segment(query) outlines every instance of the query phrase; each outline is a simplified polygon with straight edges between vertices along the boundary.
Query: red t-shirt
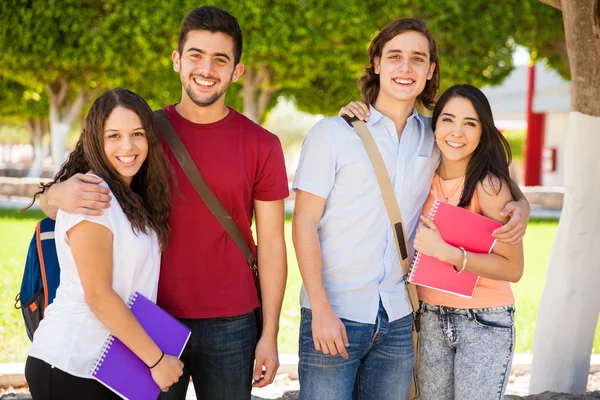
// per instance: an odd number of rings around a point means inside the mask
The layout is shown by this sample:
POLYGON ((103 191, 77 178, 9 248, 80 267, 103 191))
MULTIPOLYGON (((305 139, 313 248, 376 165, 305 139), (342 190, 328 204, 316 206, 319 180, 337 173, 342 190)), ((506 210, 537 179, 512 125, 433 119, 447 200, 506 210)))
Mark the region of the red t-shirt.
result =
MULTIPOLYGON (((163 141, 167 155, 174 169, 178 185, 173 185, 172 194, 173 205, 169 220, 171 231, 170 241, 162 257, 157 303, 176 318, 206 318, 241 315, 250 312, 259 305, 251 271, 241 251, 204 204, 168 147, 163 141)), ((174 106, 169 105, 164 110, 209 187, 234 219, 252 250, 256 252, 251 230, 253 211, 253 200, 272 201, 284 199, 289 195, 287 177, 282 149, 279 138, 232 109, 226 117, 217 122, 209 124, 195 124, 179 115, 174 106)))

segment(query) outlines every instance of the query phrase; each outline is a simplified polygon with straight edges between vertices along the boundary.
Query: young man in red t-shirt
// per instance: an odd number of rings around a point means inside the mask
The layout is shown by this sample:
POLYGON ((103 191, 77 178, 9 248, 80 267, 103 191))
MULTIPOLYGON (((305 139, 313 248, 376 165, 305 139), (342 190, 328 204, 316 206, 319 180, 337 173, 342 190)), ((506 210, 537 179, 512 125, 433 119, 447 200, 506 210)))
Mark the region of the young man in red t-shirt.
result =
MULTIPOLYGON (((237 80, 245 69, 240 61, 242 50, 242 32, 235 17, 218 8, 207 6, 195 9, 185 16, 177 50, 172 55, 174 70, 179 73, 182 84, 182 97, 178 104, 167 106, 164 110, 208 185, 232 216, 251 248, 257 253, 251 230, 252 217, 256 218, 256 229, 260 250, 257 255, 261 280, 264 318, 262 336, 256 341, 257 330, 253 311, 260 305, 254 285, 251 271, 243 254, 204 204, 168 147, 164 146, 173 167, 176 181, 172 189, 173 207, 169 218, 171 238, 162 258, 157 303, 192 329, 192 335, 183 354, 184 374, 160 399, 184 399, 191 376, 198 398, 215 400, 250 399, 251 386, 262 387, 271 383, 279 366, 277 348, 279 318, 287 274, 284 235, 284 198, 289 195, 282 148, 278 138, 225 104, 225 94, 230 83, 237 80)), ((97 180, 87 176, 77 175, 67 181, 55 185, 41 201, 42 208, 50 216, 54 216, 59 208, 70 212, 93 215, 108 207, 108 196, 97 180)))

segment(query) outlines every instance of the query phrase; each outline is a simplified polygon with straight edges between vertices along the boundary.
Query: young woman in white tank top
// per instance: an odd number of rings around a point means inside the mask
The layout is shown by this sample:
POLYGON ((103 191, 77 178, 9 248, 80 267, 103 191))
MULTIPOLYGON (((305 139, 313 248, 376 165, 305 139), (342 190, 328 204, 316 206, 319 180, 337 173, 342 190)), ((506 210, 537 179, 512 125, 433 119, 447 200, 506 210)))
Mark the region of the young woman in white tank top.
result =
POLYGON ((25 374, 33 399, 110 399, 119 397, 91 377, 91 369, 110 332, 116 336, 147 364, 157 385, 164 391, 181 376, 183 365, 178 358, 163 353, 142 328, 126 305, 131 293, 138 291, 152 300, 156 299, 161 252, 166 246, 169 234, 167 220, 171 206, 168 173, 170 167, 161 146, 153 113, 147 103, 134 92, 119 88, 103 93, 92 105, 83 125, 83 130, 74 150, 53 181, 43 187, 36 196, 50 189, 54 183, 62 182, 77 174, 95 175, 103 180, 102 185, 110 189, 111 205, 99 216, 83 210, 77 215, 58 210, 56 221, 56 246, 61 269, 61 279, 54 302, 48 308, 35 334, 26 365, 25 374))

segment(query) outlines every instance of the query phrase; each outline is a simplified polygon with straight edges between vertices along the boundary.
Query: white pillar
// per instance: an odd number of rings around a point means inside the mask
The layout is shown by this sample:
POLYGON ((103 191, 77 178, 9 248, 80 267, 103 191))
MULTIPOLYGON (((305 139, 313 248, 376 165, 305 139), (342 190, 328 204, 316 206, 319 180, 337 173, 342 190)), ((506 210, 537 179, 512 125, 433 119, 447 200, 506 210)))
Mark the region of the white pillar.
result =
POLYGON ((571 111, 565 151, 565 189, 564 204, 550 261, 546 283, 538 313, 533 346, 532 376, 529 391, 533 394, 549 390, 554 392, 585 393, 595 330, 600 309, 600 118, 571 111))

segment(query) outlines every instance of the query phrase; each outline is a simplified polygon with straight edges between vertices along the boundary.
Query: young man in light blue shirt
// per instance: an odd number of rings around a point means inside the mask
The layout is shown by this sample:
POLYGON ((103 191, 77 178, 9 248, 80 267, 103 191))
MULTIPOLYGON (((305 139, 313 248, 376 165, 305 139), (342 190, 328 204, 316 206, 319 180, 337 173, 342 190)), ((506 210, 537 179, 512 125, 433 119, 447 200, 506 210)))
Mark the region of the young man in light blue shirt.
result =
MULTIPOLYGON (((412 312, 392 231, 373 168, 358 134, 340 117, 326 118, 312 128, 305 140, 293 188, 297 191, 293 227, 294 244, 303 281, 301 296, 302 316, 300 330, 299 370, 301 400, 328 399, 407 399, 414 361, 412 342, 412 312)), ((370 66, 359 82, 363 99, 370 107, 370 117, 367 123, 385 163, 398 200, 406 231, 410 258, 414 254, 413 243, 420 214, 441 155, 434 141, 430 119, 417 113, 415 102, 432 109, 439 86, 438 56, 434 38, 422 21, 415 19, 401 19, 386 25, 369 47, 370 66)), ((523 206, 528 215, 527 202, 523 206)))

